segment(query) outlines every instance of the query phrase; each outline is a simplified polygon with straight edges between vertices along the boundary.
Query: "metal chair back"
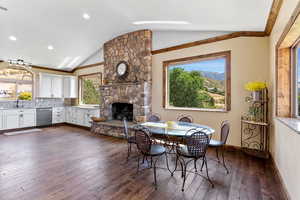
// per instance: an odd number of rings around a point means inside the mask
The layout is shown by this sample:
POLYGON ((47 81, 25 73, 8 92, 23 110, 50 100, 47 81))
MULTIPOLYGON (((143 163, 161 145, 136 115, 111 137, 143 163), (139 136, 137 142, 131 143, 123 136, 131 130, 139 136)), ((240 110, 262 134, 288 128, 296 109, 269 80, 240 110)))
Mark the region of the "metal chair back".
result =
POLYGON ((224 121, 223 123, 222 121, 221 130, 221 142, 224 144, 226 144, 227 140, 230 130, 230 126, 229 121, 224 121))
POLYGON ((149 122, 157 122, 161 121, 161 117, 157 114, 152 114, 148 119, 149 122))
POLYGON ((182 115, 178 117, 177 120, 181 122, 193 123, 193 120, 191 116, 187 115, 182 115))
POLYGON ((123 118, 124 130, 124 134, 126 139, 128 139, 129 135, 128 130, 128 126, 126 118, 123 118))
POLYGON ((187 149, 189 154, 194 157, 197 158, 205 156, 207 148, 208 148, 209 140, 209 138, 207 134, 201 131, 196 129, 192 129, 187 132, 186 141, 187 149), (188 134, 192 133, 191 134, 191 135, 188 134))
POLYGON ((145 154, 149 154, 151 149, 152 142, 151 141, 150 134, 148 130, 144 128, 137 128, 135 131, 135 135, 137 147, 140 152, 145 155, 145 154))

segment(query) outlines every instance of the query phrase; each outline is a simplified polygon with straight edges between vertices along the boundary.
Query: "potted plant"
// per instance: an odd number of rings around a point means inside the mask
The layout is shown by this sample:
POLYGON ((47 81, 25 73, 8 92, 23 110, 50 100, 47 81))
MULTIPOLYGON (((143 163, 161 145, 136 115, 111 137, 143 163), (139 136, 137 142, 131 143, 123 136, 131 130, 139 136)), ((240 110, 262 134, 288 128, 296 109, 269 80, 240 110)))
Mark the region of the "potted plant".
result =
POLYGON ((266 88, 267 87, 265 82, 261 82, 258 81, 254 82, 249 82, 245 84, 245 89, 251 92, 251 94, 253 101, 260 101, 262 96, 262 90, 266 88))

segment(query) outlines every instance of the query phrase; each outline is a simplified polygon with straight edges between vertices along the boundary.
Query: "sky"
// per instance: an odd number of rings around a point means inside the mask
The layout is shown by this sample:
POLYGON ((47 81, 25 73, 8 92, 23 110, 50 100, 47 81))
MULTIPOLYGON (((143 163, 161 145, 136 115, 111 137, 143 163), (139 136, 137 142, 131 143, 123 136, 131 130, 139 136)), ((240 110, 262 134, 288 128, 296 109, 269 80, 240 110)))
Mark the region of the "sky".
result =
POLYGON ((179 67, 183 67, 186 71, 203 71, 214 72, 223 73, 225 72, 226 60, 225 58, 220 58, 218 59, 210 60, 200 61, 192 63, 176 65, 177 66, 171 66, 171 69, 179 67))

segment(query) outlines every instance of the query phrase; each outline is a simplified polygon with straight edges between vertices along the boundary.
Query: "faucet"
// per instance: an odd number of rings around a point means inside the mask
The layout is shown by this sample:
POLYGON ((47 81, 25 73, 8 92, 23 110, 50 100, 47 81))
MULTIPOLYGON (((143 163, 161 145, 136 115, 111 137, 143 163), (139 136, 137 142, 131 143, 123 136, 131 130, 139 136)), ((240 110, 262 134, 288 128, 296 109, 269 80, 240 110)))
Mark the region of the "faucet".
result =
POLYGON ((19 99, 17 99, 16 104, 16 108, 20 107, 19 106, 19 99))

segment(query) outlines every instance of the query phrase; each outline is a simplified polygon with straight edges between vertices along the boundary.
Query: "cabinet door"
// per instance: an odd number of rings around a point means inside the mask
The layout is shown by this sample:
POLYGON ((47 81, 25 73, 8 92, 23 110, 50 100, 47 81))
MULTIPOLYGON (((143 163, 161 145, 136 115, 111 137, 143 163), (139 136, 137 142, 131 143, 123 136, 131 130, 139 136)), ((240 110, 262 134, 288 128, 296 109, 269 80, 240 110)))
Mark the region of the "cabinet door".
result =
POLYGON ((4 116, 4 129, 12 129, 19 128, 19 113, 17 112, 11 111, 13 112, 5 112, 3 118, 4 116))
POLYGON ((0 110, 0 130, 4 129, 3 128, 3 114, 0 110))
POLYGON ((35 120, 36 122, 35 118, 35 114, 34 112, 30 112, 26 113, 26 112, 24 113, 20 113, 20 128, 30 127, 34 127, 36 125, 35 120))
POLYGON ((86 111, 83 109, 77 109, 76 122, 77 125, 85 126, 85 121, 86 111))
POLYGON ((63 97, 62 93, 63 87, 63 80, 61 76, 53 76, 52 79, 52 97, 57 98, 61 98, 63 97))
POLYGON ((90 120, 91 122, 91 117, 99 117, 100 113, 101 112, 97 109, 98 110, 90 110, 88 111, 86 116, 85 119, 85 126, 90 127, 91 125, 90 120))
POLYGON ((47 98, 52 97, 52 77, 50 75, 41 73, 40 74, 39 88, 39 92, 38 96, 41 97, 47 98))
POLYGON ((78 94, 78 82, 77 77, 73 76, 68 76, 64 77, 64 85, 63 83, 64 91, 63 96, 66 98, 77 98, 78 94))

